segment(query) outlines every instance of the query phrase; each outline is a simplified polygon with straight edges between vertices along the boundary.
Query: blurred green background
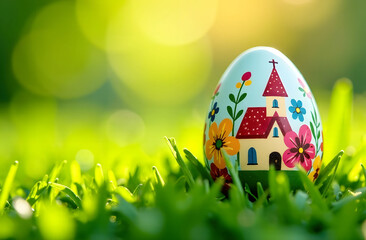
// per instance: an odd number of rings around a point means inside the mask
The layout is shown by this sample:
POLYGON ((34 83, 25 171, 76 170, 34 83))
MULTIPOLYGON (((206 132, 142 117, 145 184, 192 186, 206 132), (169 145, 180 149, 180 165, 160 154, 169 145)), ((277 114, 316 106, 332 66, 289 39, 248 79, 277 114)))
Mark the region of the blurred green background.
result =
POLYGON ((40 178, 48 171, 55 161, 76 159, 84 171, 89 171, 98 161, 108 168, 113 168, 118 177, 123 177, 137 165, 147 166, 160 165, 169 152, 162 136, 175 136, 180 147, 186 147, 202 159, 202 132, 210 97, 219 79, 232 60, 246 49, 256 46, 270 46, 278 49, 290 58, 303 74, 313 92, 318 104, 325 129, 325 154, 333 155, 327 151, 327 136, 336 137, 327 123, 342 121, 349 135, 342 142, 342 147, 350 152, 357 147, 366 130, 366 94, 366 53, 365 2, 340 0, 279 0, 273 1, 243 0, 194 0, 182 1, 160 0, 153 1, 103 0, 54 1, 50 0, 0 0, 0 178, 4 177, 10 164, 15 160, 20 160, 18 180, 22 182, 40 178), (353 90, 347 85, 331 98, 331 91, 336 80, 344 77, 353 81, 354 95, 353 119, 341 118, 335 114, 328 116, 328 109, 333 108, 336 112, 338 94, 353 90))

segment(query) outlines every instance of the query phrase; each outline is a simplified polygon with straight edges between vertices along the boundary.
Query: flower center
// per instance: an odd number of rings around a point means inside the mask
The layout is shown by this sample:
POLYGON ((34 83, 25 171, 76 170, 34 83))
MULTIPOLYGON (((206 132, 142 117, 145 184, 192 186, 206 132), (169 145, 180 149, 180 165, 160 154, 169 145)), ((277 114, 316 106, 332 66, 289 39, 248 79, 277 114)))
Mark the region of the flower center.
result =
POLYGON ((211 113, 212 116, 215 115, 215 110, 213 109, 211 113))
POLYGON ((302 112, 301 111, 299 107, 298 107, 294 110, 298 113, 302 112))
POLYGON ((301 154, 304 152, 303 148, 299 148, 298 152, 301 154))
POLYGON ((217 139, 216 143, 215 141, 215 146, 218 151, 223 145, 223 143, 221 139, 217 139))

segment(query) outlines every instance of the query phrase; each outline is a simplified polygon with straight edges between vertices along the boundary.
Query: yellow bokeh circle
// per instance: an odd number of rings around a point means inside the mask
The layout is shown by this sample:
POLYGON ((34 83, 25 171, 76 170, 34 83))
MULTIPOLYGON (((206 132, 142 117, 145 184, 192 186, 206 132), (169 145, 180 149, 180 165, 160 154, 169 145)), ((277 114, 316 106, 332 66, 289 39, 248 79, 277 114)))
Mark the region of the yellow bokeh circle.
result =
POLYGON ((147 38, 145 34, 139 30, 130 14, 130 9, 127 5, 113 21, 108 32, 108 57, 111 65, 122 87, 128 92, 132 91, 138 98, 154 103, 166 104, 171 105, 183 102, 191 98, 201 91, 207 81, 211 68, 212 57, 210 43, 205 39, 189 44, 177 46, 165 45, 157 43, 147 38))
POLYGON ((84 36, 81 32, 76 21, 74 3, 65 1, 52 3, 39 11, 31 25, 29 32, 22 37, 15 47, 12 58, 13 70, 16 77, 21 85, 29 90, 38 94, 55 96, 62 98, 70 98, 79 97, 94 91, 106 80, 107 67, 104 53, 93 46, 84 36))
POLYGON ((190 43, 204 36, 209 30, 213 24, 216 18, 216 13, 218 5, 218 0, 179 0, 175 1, 167 0, 157 0, 155 1, 145 0, 139 1, 131 1, 132 5, 131 10, 138 24, 138 27, 152 39, 163 44, 174 45, 178 45, 190 43))

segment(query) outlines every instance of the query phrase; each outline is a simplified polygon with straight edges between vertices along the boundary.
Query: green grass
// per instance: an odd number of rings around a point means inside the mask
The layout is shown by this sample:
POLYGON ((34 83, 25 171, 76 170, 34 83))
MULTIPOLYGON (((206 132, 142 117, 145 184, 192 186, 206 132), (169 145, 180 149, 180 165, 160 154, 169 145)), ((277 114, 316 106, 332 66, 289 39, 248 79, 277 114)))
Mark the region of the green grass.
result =
MULTIPOLYGON (((268 172, 263 172, 251 179, 246 179, 244 172, 237 172, 237 167, 227 161, 227 167, 232 176, 233 182, 227 198, 220 191, 223 182, 213 182, 206 166, 187 149, 180 150, 173 138, 166 138, 168 146, 173 154, 169 157, 176 160, 176 167, 170 161, 160 162, 158 166, 148 166, 150 172, 137 168, 124 178, 116 177, 119 170, 96 164, 94 169, 84 172, 77 161, 60 161, 42 177, 32 183, 17 180, 22 179, 21 173, 22 161, 10 165, 7 176, 0 180, 0 239, 200 239, 363 239, 366 234, 366 171, 364 165, 366 141, 361 142, 360 146, 349 152, 348 144, 339 133, 348 129, 349 117, 343 115, 338 125, 332 125, 333 135, 339 137, 339 142, 332 138, 328 147, 325 139, 326 155, 318 178, 315 183, 311 182, 304 172, 276 172, 273 168, 268 172), (334 152, 332 157, 328 152, 334 152), (348 150, 344 153, 341 148, 348 150)), ((347 80, 336 85, 334 94, 342 97, 332 97, 332 104, 345 98, 349 100, 351 92, 341 92, 347 80)), ((345 115, 347 106, 343 104, 340 108, 331 108, 345 115)), ((329 114, 333 116, 337 116, 334 112, 329 114)))
POLYGON ((343 152, 334 157, 327 166, 323 167, 319 177, 315 184, 310 181, 304 172, 298 171, 295 176, 271 169, 267 177, 269 188, 264 187, 258 182, 256 192, 251 191, 246 184, 243 189, 234 165, 228 165, 229 171, 233 174, 234 184, 229 192, 229 197, 225 198, 220 191, 222 182, 213 183, 208 174, 208 170, 187 149, 183 150, 188 159, 183 159, 174 140, 170 138, 168 142, 174 156, 181 167, 179 171, 168 169, 169 174, 163 178, 156 167, 152 167, 151 176, 141 176, 138 170, 122 184, 118 183, 112 171, 105 172, 100 164, 96 165, 94 175, 82 174, 76 160, 69 164, 63 161, 58 164, 30 189, 22 189, 27 197, 18 205, 20 197, 16 194, 23 191, 12 185, 17 170, 18 162, 13 164, 2 188, 0 197, 2 204, 0 222, 0 238, 33 239, 193 239, 277 239, 363 239, 362 228, 366 215, 366 191, 364 178, 366 171, 362 167, 359 180, 350 182, 345 175, 336 173, 343 152), (302 182, 302 190, 292 190, 289 183, 294 176, 302 182), (70 171, 71 180, 66 181, 58 176, 64 171, 70 171))

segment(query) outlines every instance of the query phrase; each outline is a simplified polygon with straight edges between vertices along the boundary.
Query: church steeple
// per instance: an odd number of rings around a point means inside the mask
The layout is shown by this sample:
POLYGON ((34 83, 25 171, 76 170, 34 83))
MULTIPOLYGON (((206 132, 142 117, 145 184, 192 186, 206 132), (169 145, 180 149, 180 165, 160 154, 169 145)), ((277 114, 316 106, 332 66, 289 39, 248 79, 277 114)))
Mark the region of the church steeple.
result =
POLYGON ((277 96, 286 97, 288 96, 280 78, 276 69, 275 66, 275 65, 279 63, 277 62, 273 59, 271 59, 273 60, 268 62, 273 64, 273 68, 265 89, 263 93, 263 96, 277 96))
POLYGON ((271 59, 273 60, 268 62, 273 64, 273 68, 265 89, 262 96, 266 97, 266 108, 267 108, 266 112, 268 117, 272 116, 277 112, 280 117, 286 117, 285 98, 286 97, 288 97, 287 93, 282 82, 276 69, 276 64, 279 64, 273 59, 271 59))

